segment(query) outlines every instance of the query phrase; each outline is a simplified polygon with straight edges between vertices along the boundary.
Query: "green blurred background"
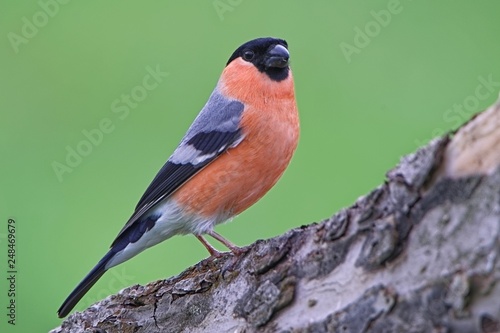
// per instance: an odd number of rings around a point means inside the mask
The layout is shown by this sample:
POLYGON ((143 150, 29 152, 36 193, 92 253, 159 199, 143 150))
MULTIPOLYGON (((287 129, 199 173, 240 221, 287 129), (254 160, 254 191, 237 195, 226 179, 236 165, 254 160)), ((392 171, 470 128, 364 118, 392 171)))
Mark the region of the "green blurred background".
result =
MULTIPOLYGON (((289 42, 302 127, 301 139, 297 153, 281 181, 263 200, 228 224, 216 229, 240 246, 274 236, 292 228, 325 219, 384 181, 385 172, 396 164, 402 155, 408 154, 433 137, 455 127, 496 100, 500 84, 499 1, 367 1, 244 1, 240 0, 192 1, 86 1, 58 2, 51 0, 20 2, 0 0, 0 150, 1 154, 0 175, 1 309, 0 332, 43 332, 60 324, 55 312, 66 296, 102 256, 131 213, 144 190, 174 148, 210 94, 228 57, 241 43, 259 36, 278 36, 289 42), (7 324, 7 253, 6 238, 8 217, 17 221, 17 318, 15 327, 7 324), (144 97, 139 94, 149 67, 169 74, 144 97), (54 162, 64 164, 70 149, 82 150, 87 154, 64 171, 54 172, 54 162), (103 119, 109 125, 100 142, 90 144, 84 133, 98 128, 103 119), (127 107, 121 96, 133 93, 140 97, 127 107)), ((79 310, 129 285, 170 277, 208 256, 205 250, 191 235, 172 239, 109 271, 77 306, 79 310)))

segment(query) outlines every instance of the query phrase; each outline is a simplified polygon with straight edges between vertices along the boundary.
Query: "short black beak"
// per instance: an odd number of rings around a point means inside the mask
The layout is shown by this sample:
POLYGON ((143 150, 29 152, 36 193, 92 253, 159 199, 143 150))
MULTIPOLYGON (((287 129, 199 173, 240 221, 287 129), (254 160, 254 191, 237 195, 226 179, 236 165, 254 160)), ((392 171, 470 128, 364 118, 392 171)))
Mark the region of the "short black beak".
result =
POLYGON ((284 68, 288 66, 289 62, 289 54, 288 50, 282 45, 278 44, 274 46, 273 46, 268 50, 265 61, 265 66, 268 68, 272 67, 277 68, 284 68))

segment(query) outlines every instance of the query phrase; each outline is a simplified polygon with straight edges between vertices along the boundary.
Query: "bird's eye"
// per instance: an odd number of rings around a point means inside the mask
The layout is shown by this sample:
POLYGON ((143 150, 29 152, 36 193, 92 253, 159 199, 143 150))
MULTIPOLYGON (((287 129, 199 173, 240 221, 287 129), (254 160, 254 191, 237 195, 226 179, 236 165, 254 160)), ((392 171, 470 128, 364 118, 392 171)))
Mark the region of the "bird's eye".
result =
POLYGON ((253 59, 255 54, 254 53, 253 51, 249 50, 245 51, 244 51, 243 55, 243 59, 247 61, 249 61, 253 59))

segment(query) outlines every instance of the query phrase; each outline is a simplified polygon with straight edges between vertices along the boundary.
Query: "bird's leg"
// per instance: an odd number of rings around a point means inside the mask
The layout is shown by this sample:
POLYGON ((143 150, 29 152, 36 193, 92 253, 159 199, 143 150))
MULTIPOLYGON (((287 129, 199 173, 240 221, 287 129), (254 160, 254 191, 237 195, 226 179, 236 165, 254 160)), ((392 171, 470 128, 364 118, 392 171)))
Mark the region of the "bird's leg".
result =
POLYGON ((226 239, 219 234, 214 231, 211 231, 207 233, 209 235, 223 244, 232 252, 236 255, 240 255, 246 252, 245 250, 237 246, 226 239))
POLYGON ((195 235, 197 239, 201 242, 206 249, 207 249, 211 256, 218 258, 222 257, 222 253, 217 250, 204 238, 200 235, 195 235))

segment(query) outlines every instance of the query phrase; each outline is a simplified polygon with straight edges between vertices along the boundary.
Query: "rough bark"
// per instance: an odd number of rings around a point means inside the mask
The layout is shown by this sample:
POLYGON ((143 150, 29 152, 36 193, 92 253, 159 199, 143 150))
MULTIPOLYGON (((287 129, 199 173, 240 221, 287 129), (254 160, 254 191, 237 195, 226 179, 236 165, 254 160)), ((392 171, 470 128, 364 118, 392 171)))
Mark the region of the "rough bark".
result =
POLYGON ((435 140, 415 153, 403 158, 396 168, 388 172, 385 183, 357 201, 352 207, 344 209, 325 221, 291 230, 281 236, 251 244, 244 255, 238 257, 228 254, 219 259, 207 259, 188 269, 178 276, 141 286, 132 286, 95 304, 83 312, 73 314, 52 332, 293 332, 474 332, 491 333, 500 331, 500 170, 500 105, 498 103, 465 124, 457 132, 435 140))

